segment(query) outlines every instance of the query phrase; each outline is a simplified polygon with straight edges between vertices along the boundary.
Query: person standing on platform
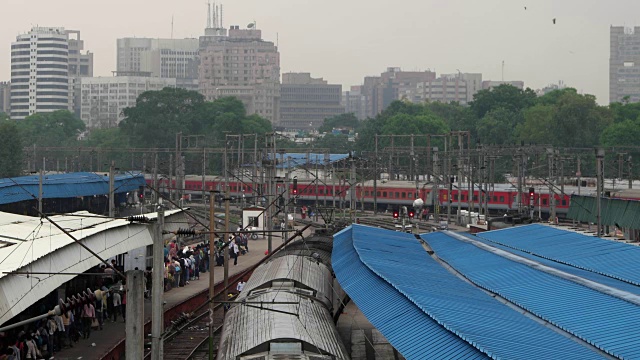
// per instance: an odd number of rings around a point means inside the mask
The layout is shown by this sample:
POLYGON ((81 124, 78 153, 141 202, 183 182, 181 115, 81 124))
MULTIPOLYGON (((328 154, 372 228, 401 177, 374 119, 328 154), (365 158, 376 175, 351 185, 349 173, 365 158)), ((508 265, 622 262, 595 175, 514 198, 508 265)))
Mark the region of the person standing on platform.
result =
POLYGON ((113 306, 113 322, 117 321, 118 314, 120 313, 121 303, 122 305, 121 296, 119 292, 120 291, 114 291, 112 296, 113 306))
POLYGON ((92 322, 95 317, 95 309, 92 303, 88 303, 84 305, 82 313, 83 335, 86 340, 90 337, 92 322))
POLYGON ((236 289, 238 292, 238 294, 243 290, 246 283, 246 282, 242 281, 244 280, 242 278, 238 283, 236 289))

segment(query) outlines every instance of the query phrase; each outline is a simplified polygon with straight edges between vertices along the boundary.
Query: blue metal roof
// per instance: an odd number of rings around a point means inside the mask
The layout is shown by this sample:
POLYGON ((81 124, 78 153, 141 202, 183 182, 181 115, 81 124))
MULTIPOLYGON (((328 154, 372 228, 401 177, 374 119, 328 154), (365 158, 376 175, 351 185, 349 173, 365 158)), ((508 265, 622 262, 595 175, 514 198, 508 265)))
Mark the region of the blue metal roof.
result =
MULTIPOLYGON (((285 153, 284 155, 276 154, 276 158, 279 163, 277 164, 277 168, 284 168, 302 166, 316 166, 314 165, 323 166, 326 164, 325 153, 285 153), (284 162, 280 162, 283 158, 284 162)), ((340 161, 349 157, 349 154, 329 154, 328 157, 329 163, 340 161)), ((268 158, 272 157, 269 153, 268 158)))
POLYGON ((595 237, 538 224, 534 224, 478 234, 481 238, 541 257, 622 280, 640 286, 640 247, 595 237))
POLYGON ((361 262, 353 246, 352 233, 352 228, 348 228, 334 236, 334 246, 332 256, 332 262, 336 276, 342 287, 368 319, 390 342, 406 359, 484 359, 488 357, 446 329, 420 310, 417 306, 377 275, 361 262))
POLYGON ((640 356, 640 340, 630 341, 628 339, 640 339, 640 329, 636 326, 640 321, 640 306, 598 291, 566 279, 555 276, 480 248, 471 243, 461 241, 443 233, 435 233, 422 236, 437 254, 441 258, 475 284, 499 295, 518 305, 545 320, 612 355, 625 358, 636 358, 640 356))
MULTIPOLYGON (((599 354, 527 317, 512 308, 501 303, 480 289, 464 281, 444 268, 431 257, 422 246, 412 235, 375 228, 353 225, 354 247, 363 263, 414 303, 424 312, 443 326, 481 351, 494 358, 528 359, 532 357, 550 359, 579 359, 602 358, 599 354)), ((375 293, 367 292, 368 296, 375 296, 375 293)))
MULTIPOLYGON (((105 195, 109 193, 109 180, 108 176, 101 175, 87 172, 80 172, 76 173, 52 174, 43 176, 43 198, 68 198, 84 196, 101 195, 105 195)), ((6 204, 29 200, 37 199, 39 192, 39 175, 33 175, 20 177, 0 179, 0 204, 6 204)), ((127 174, 123 175, 115 175, 114 184, 115 193, 123 193, 133 191, 145 186, 145 180, 143 175, 139 174, 127 174)))

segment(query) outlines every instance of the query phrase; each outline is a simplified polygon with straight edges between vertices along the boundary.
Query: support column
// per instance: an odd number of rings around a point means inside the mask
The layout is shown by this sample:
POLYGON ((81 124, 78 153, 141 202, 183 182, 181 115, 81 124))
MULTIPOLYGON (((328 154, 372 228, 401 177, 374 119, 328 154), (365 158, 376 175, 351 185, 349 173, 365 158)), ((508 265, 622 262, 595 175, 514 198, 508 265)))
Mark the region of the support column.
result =
POLYGON ((163 340, 161 338, 164 324, 163 317, 164 265, 164 240, 163 236, 164 218, 164 209, 160 202, 157 206, 158 215, 155 227, 153 250, 152 309, 152 360, 159 360, 163 359, 163 340))
POLYGON ((144 272, 141 270, 131 270, 126 273, 127 280, 126 291, 127 291, 126 318, 125 332, 126 336, 125 348, 126 352, 126 357, 130 359, 143 359, 144 355, 144 283, 144 272))

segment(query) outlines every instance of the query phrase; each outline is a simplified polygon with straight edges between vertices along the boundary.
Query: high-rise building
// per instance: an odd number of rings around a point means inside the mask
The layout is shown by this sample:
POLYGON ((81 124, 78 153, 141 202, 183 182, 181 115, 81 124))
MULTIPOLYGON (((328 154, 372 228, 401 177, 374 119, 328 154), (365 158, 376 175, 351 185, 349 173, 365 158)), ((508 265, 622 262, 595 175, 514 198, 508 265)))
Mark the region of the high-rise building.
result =
POLYGON ((130 76, 116 76, 112 77, 85 77, 81 78, 81 112, 80 117, 89 129, 115 127, 124 117, 123 110, 128 107, 132 107, 136 105, 136 101, 139 95, 146 91, 161 90, 166 87, 176 87, 176 78, 170 78, 148 77, 130 76))
POLYGON ((636 102, 640 101, 640 27, 628 28, 620 26, 610 26, 610 47, 609 80, 609 102, 622 102, 627 96, 630 102, 636 102))
POLYGON ((365 113, 366 117, 374 117, 385 109, 392 102, 396 100, 400 100, 403 94, 416 88, 417 84, 421 82, 426 82, 434 80, 436 76, 435 72, 428 71, 420 72, 413 72, 403 71, 399 68, 389 67, 387 71, 376 77, 365 77, 362 92, 366 99, 366 104, 365 113))
POLYGON ((77 78, 83 76, 92 76, 93 66, 93 55, 89 53, 82 54, 83 46, 79 31, 66 30, 61 27, 33 27, 29 33, 18 35, 11 46, 11 115, 13 119, 19 120, 37 112, 49 112, 59 110, 66 110, 73 111, 77 103, 74 99, 76 88, 77 78))
POLYGON ((10 114, 10 82, 0 82, 0 113, 4 113, 8 115, 10 114))
POLYGON ((345 108, 345 113, 353 113, 357 119, 362 120, 366 118, 365 112, 366 106, 366 99, 362 92, 362 86, 351 86, 350 90, 342 92, 342 104, 345 108))
POLYGON ((122 76, 147 76, 165 78, 175 78, 178 87, 198 91, 198 63, 199 39, 163 39, 141 38, 122 38, 117 40, 117 75, 122 76))
POLYGON ((209 23, 204 36, 200 37, 199 89, 208 101, 224 96, 237 96, 245 105, 249 114, 257 114, 269 120, 276 126, 280 118, 280 55, 277 48, 273 42, 262 40, 261 30, 256 29, 253 23, 250 28, 242 29, 238 26, 231 26, 228 32, 221 25, 221 21, 215 20, 213 24, 209 23))
POLYGON ((280 92, 280 120, 279 127, 287 129, 304 130, 316 129, 321 126, 326 118, 332 117, 344 113, 344 106, 341 104, 342 86, 331 84, 321 78, 312 78, 310 73, 288 73, 283 75, 283 79, 280 92))

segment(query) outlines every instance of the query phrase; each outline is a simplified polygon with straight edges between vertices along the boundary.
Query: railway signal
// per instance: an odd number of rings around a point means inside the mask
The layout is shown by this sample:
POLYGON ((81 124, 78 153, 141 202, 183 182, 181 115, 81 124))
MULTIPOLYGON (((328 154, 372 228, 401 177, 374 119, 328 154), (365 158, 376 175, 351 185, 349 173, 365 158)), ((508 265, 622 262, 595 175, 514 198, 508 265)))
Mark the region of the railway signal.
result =
POLYGON ((414 218, 415 214, 413 210, 410 210, 408 213, 409 218, 412 219, 414 218))
POLYGON ((530 187, 529 190, 530 207, 533 209, 535 205, 534 196, 535 198, 535 191, 534 187, 530 187))
POLYGON ((297 195, 298 193, 297 184, 297 180, 295 177, 293 180, 292 189, 292 193, 293 195, 297 195))
POLYGON ((399 217, 399 212, 396 210, 394 210, 393 213, 393 217, 394 219, 398 219, 399 217))

